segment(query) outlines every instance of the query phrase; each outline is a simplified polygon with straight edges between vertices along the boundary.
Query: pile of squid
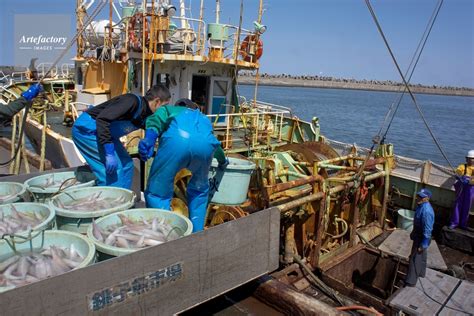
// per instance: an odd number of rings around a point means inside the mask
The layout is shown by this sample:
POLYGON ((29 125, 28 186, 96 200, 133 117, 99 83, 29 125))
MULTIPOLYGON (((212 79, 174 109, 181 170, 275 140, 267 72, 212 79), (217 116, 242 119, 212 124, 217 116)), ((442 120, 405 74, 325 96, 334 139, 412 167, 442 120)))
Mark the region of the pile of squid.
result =
POLYGON ((3 211, 0 211, 0 237, 4 235, 16 234, 16 233, 30 230, 44 221, 45 217, 41 216, 38 212, 18 212, 12 204, 11 207, 11 211, 9 215, 5 215, 3 211))
POLYGON ((118 214, 118 215, 122 223, 115 225, 111 225, 102 230, 94 221, 93 224, 93 234, 95 239, 108 245, 123 248, 141 248, 158 245, 165 242, 179 238, 181 236, 181 232, 177 227, 173 228, 170 224, 165 223, 164 219, 153 218, 152 220, 148 220, 134 221, 122 214, 118 214))
MULTIPOLYGON (((81 211, 97 211, 115 207, 119 206, 128 201, 124 196, 121 196, 116 198, 108 197, 101 197, 102 191, 100 191, 91 195, 87 197, 79 198, 73 198, 71 195, 71 201, 63 202, 59 199, 55 200, 55 204, 61 208, 66 210, 81 211)), ((66 194, 67 192, 63 193, 66 194)))
POLYGON ((0 262, 0 287, 20 286, 28 284, 50 277, 64 273, 76 268, 82 263, 84 259, 74 247, 72 244, 70 248, 64 248, 56 246, 51 246, 47 248, 36 251, 17 254, 7 259, 0 262))
POLYGON ((30 186, 36 187, 52 189, 57 188, 57 189, 70 187, 76 183, 77 183, 77 179, 76 178, 72 178, 64 180, 64 179, 55 180, 53 176, 49 176, 51 177, 48 177, 42 182, 38 184, 32 185, 30 186))

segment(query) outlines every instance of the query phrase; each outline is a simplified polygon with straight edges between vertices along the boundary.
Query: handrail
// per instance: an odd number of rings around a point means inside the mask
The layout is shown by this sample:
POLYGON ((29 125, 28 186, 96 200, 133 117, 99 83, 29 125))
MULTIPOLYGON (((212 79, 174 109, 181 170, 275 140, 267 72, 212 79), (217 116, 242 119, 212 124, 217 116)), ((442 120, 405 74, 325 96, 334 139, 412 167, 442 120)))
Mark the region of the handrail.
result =
POLYGON ((254 112, 238 113, 234 113, 214 114, 208 114, 205 116, 212 118, 219 116, 220 118, 228 116, 230 117, 231 116, 236 117, 247 116, 268 115, 285 114, 289 112, 283 111, 267 111, 265 112, 254 112))

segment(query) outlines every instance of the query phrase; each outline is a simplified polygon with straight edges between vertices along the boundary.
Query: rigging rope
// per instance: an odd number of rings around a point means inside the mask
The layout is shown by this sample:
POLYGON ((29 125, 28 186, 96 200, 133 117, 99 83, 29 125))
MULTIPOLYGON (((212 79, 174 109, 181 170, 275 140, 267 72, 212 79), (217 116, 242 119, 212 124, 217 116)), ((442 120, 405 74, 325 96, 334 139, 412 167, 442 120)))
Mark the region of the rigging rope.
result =
MULTIPOLYGON (((434 10, 426 27, 422 37, 414 54, 411 61, 406 73, 405 76, 410 73, 407 81, 410 82, 415 69, 419 61, 429 36, 443 4, 444 0, 439 0, 434 10), (415 60, 413 67, 410 71, 410 68, 415 60)), ((402 99, 406 92, 406 88, 403 86, 403 90, 399 97, 398 101, 389 123, 383 136, 381 142, 384 143, 387 134, 395 117, 399 107, 402 99)), ((387 114, 388 115, 391 111, 395 103, 393 103, 392 106, 387 114)), ((379 133, 380 134, 382 129, 382 125, 379 133)), ((399 92, 402 90, 401 88, 399 92)), ((385 119, 384 125, 386 121, 385 119)))
POLYGON ((370 3, 370 0, 364 0, 367 6, 376 25, 379 32, 387 48, 400 76, 402 79, 406 89, 408 92, 416 108, 422 119, 424 124, 442 155, 449 165, 454 173, 455 170, 444 151, 441 145, 431 129, 422 111, 417 102, 415 97, 410 88, 401 70, 397 61, 389 44, 381 27, 379 23, 376 15, 370 3))

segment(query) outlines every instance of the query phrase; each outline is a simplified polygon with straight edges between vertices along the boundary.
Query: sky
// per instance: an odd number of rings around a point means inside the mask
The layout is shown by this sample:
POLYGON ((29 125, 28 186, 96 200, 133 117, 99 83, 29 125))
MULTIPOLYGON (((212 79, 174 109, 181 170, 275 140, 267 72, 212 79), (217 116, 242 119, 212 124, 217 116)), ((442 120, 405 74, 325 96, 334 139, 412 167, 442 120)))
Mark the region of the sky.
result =
MULTIPOLYGON (((267 31, 262 37, 264 44, 264 53, 261 59, 261 71, 272 74, 317 75, 345 78, 401 81, 397 71, 369 13, 364 0, 265 0, 264 5, 263 23, 267 26, 267 31)), ((445 0, 411 82, 429 85, 463 86, 474 88, 474 0, 445 0)), ((438 0, 370 0, 388 40, 403 72, 408 66, 415 50, 438 0)), ((70 38, 74 29, 74 8, 76 0, 0 0, 0 42, 4 48, 0 52, 0 65, 9 65, 14 63, 14 53, 7 48, 13 46, 13 17, 17 14, 71 14, 70 38)), ((240 0, 221 0, 221 22, 238 25, 240 6, 240 0)), ((243 27, 250 29, 253 21, 257 19, 258 0, 244 0, 244 16, 243 27)), ((215 16, 215 0, 206 0, 205 20, 212 21, 215 16)), ((196 19, 200 0, 186 0, 186 4, 196 19)), ((178 1, 172 0, 173 4, 178 5, 178 1)), ((104 19, 108 13, 103 12, 104 19)))

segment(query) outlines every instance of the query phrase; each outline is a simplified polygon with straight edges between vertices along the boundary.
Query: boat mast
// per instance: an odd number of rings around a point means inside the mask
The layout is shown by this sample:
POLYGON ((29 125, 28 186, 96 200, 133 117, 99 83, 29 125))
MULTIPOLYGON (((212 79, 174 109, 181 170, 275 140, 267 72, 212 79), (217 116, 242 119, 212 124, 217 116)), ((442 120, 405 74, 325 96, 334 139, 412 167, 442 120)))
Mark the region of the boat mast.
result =
MULTIPOLYGON (((257 98, 258 86, 259 72, 260 66, 257 68, 255 80, 254 100, 254 106, 256 106, 257 98)), ((263 0, 260 0, 259 7, 258 20, 258 24, 261 24, 262 17, 263 11, 263 0)), ((259 34, 256 30, 255 35, 256 38, 255 43, 258 44, 259 40, 259 34)))

